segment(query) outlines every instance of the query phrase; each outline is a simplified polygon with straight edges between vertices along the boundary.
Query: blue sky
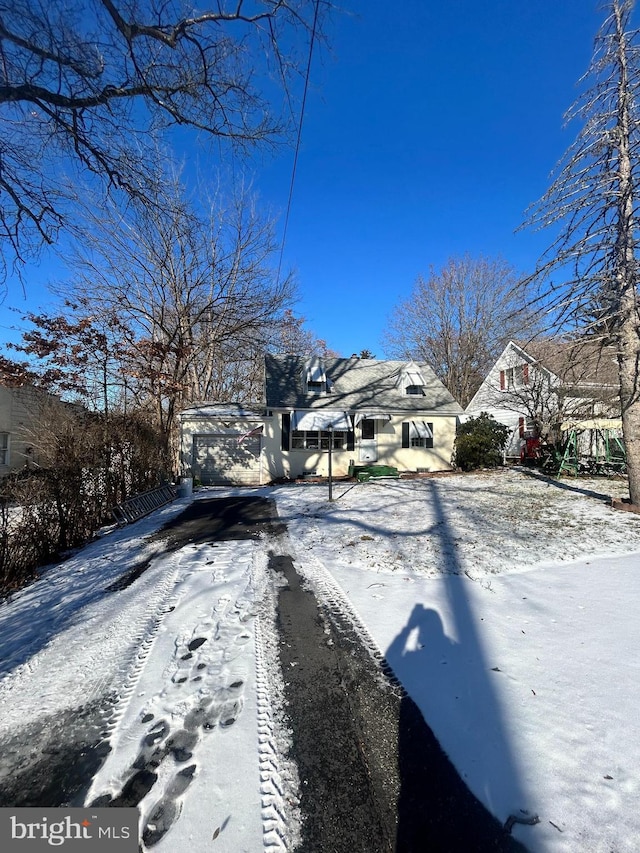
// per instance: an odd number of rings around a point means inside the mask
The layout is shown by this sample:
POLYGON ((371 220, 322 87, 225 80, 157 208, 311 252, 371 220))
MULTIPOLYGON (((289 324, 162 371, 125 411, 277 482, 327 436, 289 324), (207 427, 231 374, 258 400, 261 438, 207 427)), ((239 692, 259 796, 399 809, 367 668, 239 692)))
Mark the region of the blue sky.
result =
MULTIPOLYGON (((451 255, 501 255, 521 270, 529 272, 551 235, 515 232, 526 208, 546 190, 550 171, 575 135, 575 128, 563 132, 563 114, 577 93, 576 83, 589 64, 595 35, 602 19, 595 0, 450 0, 446 2, 370 0, 350 5, 355 12, 336 17, 331 32, 332 54, 315 61, 284 256, 298 271, 303 297, 299 307, 316 333, 344 356, 367 348, 382 357, 380 339, 389 313, 397 302, 408 295, 418 274, 442 265, 451 255)), ((260 183, 270 195, 277 183, 267 174, 260 183)))
MULTIPOLYGON (((393 305, 408 296, 417 276, 459 254, 501 256, 526 273, 551 240, 551 234, 515 233, 527 206, 546 190, 550 171, 576 135, 576 126, 563 131, 563 114, 578 93, 577 82, 589 64, 595 35, 603 17, 596 0, 402 0, 344 0, 343 11, 335 14, 328 27, 329 47, 315 52, 283 263, 296 270, 301 293, 296 309, 315 333, 343 356, 368 348, 381 358, 384 354, 380 340, 393 305)), ((282 233, 294 152, 287 149, 273 159, 256 159, 255 185, 264 204, 279 214, 282 233)), ((15 287, 5 305, 33 311, 49 300, 41 284, 55 271, 46 258, 29 273, 26 302, 15 287)), ((11 318, 4 317, 0 337, 7 337, 11 318)))

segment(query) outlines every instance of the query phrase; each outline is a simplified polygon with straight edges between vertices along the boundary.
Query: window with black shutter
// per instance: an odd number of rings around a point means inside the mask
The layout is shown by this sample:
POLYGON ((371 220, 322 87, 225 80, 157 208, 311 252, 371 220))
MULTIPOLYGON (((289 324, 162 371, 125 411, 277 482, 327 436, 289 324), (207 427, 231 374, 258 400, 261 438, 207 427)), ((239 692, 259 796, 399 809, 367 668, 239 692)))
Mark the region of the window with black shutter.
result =
POLYGON ((288 451, 290 448, 291 419, 290 413, 283 413, 282 416, 281 443, 281 449, 288 451))
POLYGON ((409 422, 402 422, 402 448, 408 448, 412 445, 410 443, 409 430, 409 422))

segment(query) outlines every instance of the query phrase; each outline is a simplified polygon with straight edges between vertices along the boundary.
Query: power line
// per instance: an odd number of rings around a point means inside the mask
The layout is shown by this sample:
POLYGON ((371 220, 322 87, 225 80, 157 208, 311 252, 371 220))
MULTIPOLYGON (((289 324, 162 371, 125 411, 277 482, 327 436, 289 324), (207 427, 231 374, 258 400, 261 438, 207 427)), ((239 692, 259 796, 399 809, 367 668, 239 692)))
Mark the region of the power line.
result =
POLYGON ((277 272, 277 282, 281 281, 280 280, 281 269, 290 213, 298 159, 305 108, 309 82, 314 42, 315 41, 320 0, 316 0, 307 67, 306 71, 302 102, 292 172, 287 206, 277 272))

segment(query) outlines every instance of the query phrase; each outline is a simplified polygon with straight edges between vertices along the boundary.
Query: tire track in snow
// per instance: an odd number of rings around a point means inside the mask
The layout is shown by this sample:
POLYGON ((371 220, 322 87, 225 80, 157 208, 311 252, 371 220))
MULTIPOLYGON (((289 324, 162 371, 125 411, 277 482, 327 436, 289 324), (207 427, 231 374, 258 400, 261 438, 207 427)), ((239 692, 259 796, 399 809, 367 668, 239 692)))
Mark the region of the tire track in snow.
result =
MULTIPOLYGON (((137 805, 141 811, 142 842, 147 849, 160 843, 180 817, 185 793, 198 778, 201 768, 200 753, 214 728, 223 733, 236 722, 244 708, 246 681, 246 647, 253 639, 248 623, 257 616, 257 602, 264 594, 264 568, 256 567, 255 542, 211 543, 192 546, 193 571, 183 572, 177 583, 175 603, 168 621, 176 625, 177 631, 173 638, 166 636, 148 664, 163 667, 160 691, 157 675, 143 673, 148 650, 137 663, 128 688, 129 703, 121 707, 115 723, 125 725, 119 741, 128 738, 138 745, 136 754, 106 763, 96 778, 87 798, 93 805, 137 805), (155 692, 140 703, 133 694, 135 689, 149 684, 155 692), (190 610, 201 611, 213 594, 215 601, 192 619, 190 610), (140 724, 147 725, 140 736, 135 734, 140 724), (201 577, 190 580, 197 571, 201 577)), ((270 850, 284 849, 271 846, 270 850)))
POLYGON ((386 687, 390 687, 399 698, 407 697, 406 690, 396 676, 385 656, 357 611, 340 585, 321 561, 308 550, 302 558, 291 544, 288 536, 282 535, 277 539, 282 555, 292 555, 295 568, 316 594, 319 602, 324 606, 338 627, 348 632, 353 631, 379 667, 382 681, 386 687))
POLYGON ((271 578, 272 588, 264 597, 261 609, 256 620, 256 680, 258 723, 259 760, 264 849, 269 853, 285 853, 295 848, 299 839, 299 830, 301 821, 298 796, 299 784, 296 765, 286 757, 290 748, 290 738, 285 734, 284 713, 284 687, 280 670, 278 646, 279 636, 276 626, 276 600, 278 580, 271 578))
POLYGON ((33 698, 27 707, 38 707, 38 717, 25 716, 16 723, 4 716, 3 722, 9 734, 3 737, 0 764, 0 802, 27 805, 78 805, 93 776, 109 753, 111 735, 132 692, 163 618, 170 608, 167 602, 181 569, 182 555, 174 554, 168 557, 148 558, 144 580, 139 579, 136 587, 112 593, 106 592, 92 604, 81 632, 72 623, 37 653, 34 660, 21 665, 2 682, 2 700, 7 710, 21 707, 21 693, 31 690, 33 698), (62 706, 56 680, 48 684, 47 673, 68 665, 73 660, 78 679, 69 683, 62 706), (118 601, 115 618, 110 618, 108 603, 118 601), (145 607, 139 607, 139 595, 145 595, 145 607))
POLYGON ((116 705, 113 709, 104 732, 106 741, 117 726, 135 689, 147 659, 151 651, 164 617, 176 607, 177 599, 172 594, 185 569, 193 560, 193 548, 185 548, 169 556, 168 560, 171 567, 164 575, 160 584, 156 587, 148 606, 144 608, 140 620, 134 628, 132 640, 133 643, 128 660, 124 661, 120 671, 122 673, 110 687, 118 697, 116 705), (151 616, 147 615, 151 609, 151 616))

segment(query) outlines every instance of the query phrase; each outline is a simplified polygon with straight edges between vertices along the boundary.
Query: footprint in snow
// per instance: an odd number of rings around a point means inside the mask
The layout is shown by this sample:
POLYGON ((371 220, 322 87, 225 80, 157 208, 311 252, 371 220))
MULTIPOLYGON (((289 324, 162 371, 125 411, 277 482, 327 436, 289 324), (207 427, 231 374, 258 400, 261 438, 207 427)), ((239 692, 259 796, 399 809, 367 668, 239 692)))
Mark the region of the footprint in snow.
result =
POLYGON ((158 742, 164 738, 169 731, 169 723, 165 720, 159 720, 149 730, 143 741, 145 746, 153 746, 158 742))
POLYGON ((204 726, 207 716, 208 710, 213 701, 210 697, 203 697, 197 706, 187 713, 184 720, 184 728, 188 731, 194 731, 204 726))
MULTIPOLYGON (((177 668, 171 677, 171 681, 175 684, 183 684, 189 680, 189 670, 192 668, 194 660, 198 658, 193 654, 208 641, 206 636, 193 636, 188 641, 184 637, 176 642, 176 650, 175 655, 177 659, 177 668)), ((197 669, 203 668, 205 666, 197 663, 197 669)))
POLYGON ((213 609, 212 615, 217 614, 224 614, 228 607, 231 602, 231 597, 224 595, 219 598, 217 603, 213 609))
POLYGON ((178 799, 187 789, 193 780, 197 768, 195 763, 178 772, 169 784, 164 795, 154 806, 147 820, 142 833, 142 839, 146 847, 152 847, 160 841, 180 816, 181 804, 178 799))
POLYGON ((194 777, 196 769, 196 764, 192 764, 178 772, 168 787, 166 792, 165 797, 169 799, 175 799, 183 794, 191 783, 194 777))
POLYGON ((243 704, 242 700, 237 700, 225 704, 221 710, 220 715, 220 728, 229 728, 237 719, 242 710, 243 704))
POLYGON ((143 830, 142 839, 146 847, 152 847, 161 840, 178 818, 181 810, 180 803, 170 799, 162 799, 155 805, 143 830))
MULTIPOLYGON (((140 751, 132 766, 133 773, 124 785, 120 794, 113 798, 109 795, 104 795, 96 800, 93 805, 108 805, 137 806, 153 788, 158 778, 157 769, 169 754, 178 765, 184 763, 193 757, 193 752, 201 737, 200 731, 207 732, 217 727, 221 730, 229 729, 237 720, 243 709, 244 680, 238 677, 227 685, 218 689, 213 696, 204 696, 199 699, 198 704, 185 715, 183 727, 171 732, 169 724, 165 719, 154 720, 153 714, 147 711, 140 720, 145 723, 153 722, 142 738, 140 751)), ((152 847, 162 839, 179 817, 181 810, 179 799, 191 783, 196 773, 197 765, 193 763, 178 770, 167 786, 164 796, 154 805, 141 834, 145 847, 152 847)))
POLYGON ((189 731, 185 729, 180 729, 171 734, 165 744, 166 750, 173 755, 175 761, 181 763, 190 759, 193 755, 192 750, 199 739, 197 734, 193 731, 189 731))

